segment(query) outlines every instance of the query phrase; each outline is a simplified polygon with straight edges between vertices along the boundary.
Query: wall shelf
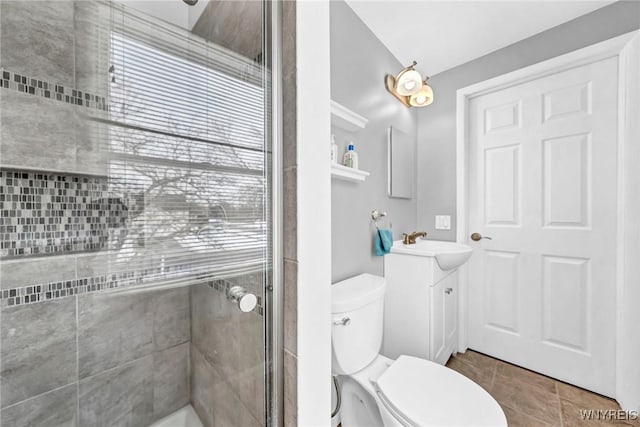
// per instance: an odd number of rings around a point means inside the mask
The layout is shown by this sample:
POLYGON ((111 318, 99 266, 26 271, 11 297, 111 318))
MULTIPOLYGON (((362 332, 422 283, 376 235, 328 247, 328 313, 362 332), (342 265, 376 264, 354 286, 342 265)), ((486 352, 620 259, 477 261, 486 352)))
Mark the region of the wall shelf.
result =
POLYGON ((338 103, 332 100, 331 103, 331 124, 350 132, 355 132, 365 128, 368 121, 366 118, 358 114, 338 103))
POLYGON ((331 164, 331 172, 332 178, 349 181, 356 182, 363 182, 370 175, 369 172, 357 169, 347 167, 337 164, 331 164))

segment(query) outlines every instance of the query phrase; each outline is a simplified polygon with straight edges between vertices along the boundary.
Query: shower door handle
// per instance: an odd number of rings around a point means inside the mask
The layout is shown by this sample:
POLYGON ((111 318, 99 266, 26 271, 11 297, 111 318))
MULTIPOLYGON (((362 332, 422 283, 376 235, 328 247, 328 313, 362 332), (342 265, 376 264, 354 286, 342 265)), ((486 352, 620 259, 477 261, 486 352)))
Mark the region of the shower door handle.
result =
POLYGON ((244 288, 240 286, 233 286, 228 290, 227 294, 227 298, 231 301, 235 302, 239 310, 246 313, 252 311, 256 307, 257 303, 257 298, 254 294, 249 292, 244 288))

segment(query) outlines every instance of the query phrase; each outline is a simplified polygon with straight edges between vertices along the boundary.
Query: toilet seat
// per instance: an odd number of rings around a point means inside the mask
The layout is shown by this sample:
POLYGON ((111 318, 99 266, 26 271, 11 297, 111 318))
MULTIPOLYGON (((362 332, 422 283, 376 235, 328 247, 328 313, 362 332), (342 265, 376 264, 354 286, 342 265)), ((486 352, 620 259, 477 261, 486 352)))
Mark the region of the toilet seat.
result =
POLYGON ((381 403, 403 424, 410 426, 506 426, 506 418, 500 406, 483 388, 457 372, 436 363, 426 360, 409 356, 400 356, 376 381, 376 386, 381 403))

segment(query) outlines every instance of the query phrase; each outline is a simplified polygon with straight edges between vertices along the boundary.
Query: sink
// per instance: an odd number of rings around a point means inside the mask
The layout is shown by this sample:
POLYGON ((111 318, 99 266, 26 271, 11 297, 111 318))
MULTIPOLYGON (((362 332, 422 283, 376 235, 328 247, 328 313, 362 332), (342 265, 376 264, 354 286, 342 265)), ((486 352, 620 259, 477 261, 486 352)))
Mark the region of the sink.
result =
POLYGON ((446 241, 428 240, 423 240, 419 239, 415 244, 407 245, 403 244, 401 240, 394 241, 391 251, 393 253, 405 254, 409 255, 429 257, 435 257, 438 265, 444 271, 454 269, 464 264, 470 257, 472 253, 472 248, 466 245, 458 243, 446 241))

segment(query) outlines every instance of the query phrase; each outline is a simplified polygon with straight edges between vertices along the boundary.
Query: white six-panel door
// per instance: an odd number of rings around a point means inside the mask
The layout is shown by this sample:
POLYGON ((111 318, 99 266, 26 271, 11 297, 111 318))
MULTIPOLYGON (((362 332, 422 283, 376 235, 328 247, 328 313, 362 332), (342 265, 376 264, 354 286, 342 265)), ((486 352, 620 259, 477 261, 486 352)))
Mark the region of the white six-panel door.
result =
POLYGON ((469 264, 468 308, 469 347, 524 367, 612 397, 615 391, 615 301, 617 186, 616 146, 617 128, 617 61, 610 58, 473 98, 469 104, 469 231, 493 238, 470 243, 475 248, 469 264))

